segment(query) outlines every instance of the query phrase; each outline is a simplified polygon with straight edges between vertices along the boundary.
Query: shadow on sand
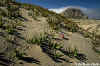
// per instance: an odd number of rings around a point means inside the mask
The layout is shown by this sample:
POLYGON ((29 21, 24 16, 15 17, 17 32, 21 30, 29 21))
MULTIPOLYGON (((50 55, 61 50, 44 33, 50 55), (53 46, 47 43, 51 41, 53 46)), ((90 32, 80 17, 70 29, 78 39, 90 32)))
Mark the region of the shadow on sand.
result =
POLYGON ((84 62, 87 63, 85 62, 89 59, 87 59, 85 54, 79 53, 77 53, 77 56, 74 56, 73 52, 70 52, 63 49, 60 49, 61 52, 65 54, 63 55, 70 56, 68 57, 73 58, 74 57, 82 62, 84 62))
POLYGON ((38 60, 31 57, 20 57, 19 60, 22 60, 28 63, 33 63, 40 64, 40 60, 39 62, 38 60))
POLYGON ((13 63, 12 61, 5 57, 4 53, 0 53, 0 65, 4 66, 8 66, 13 63))

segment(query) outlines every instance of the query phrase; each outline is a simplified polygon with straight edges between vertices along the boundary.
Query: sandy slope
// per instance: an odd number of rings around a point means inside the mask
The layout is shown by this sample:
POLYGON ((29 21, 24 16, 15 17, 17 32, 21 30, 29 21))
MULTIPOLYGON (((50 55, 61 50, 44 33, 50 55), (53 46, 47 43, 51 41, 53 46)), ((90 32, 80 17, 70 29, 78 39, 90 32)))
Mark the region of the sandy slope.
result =
POLYGON ((92 44, 90 39, 86 38, 85 38, 81 35, 77 33, 73 33, 69 38, 70 39, 66 45, 66 41, 65 44, 65 46, 68 47, 68 46, 72 48, 76 48, 75 47, 79 49, 79 52, 85 54, 86 55, 88 60, 86 61, 89 63, 94 63, 92 62, 96 63, 100 63, 100 59, 98 54, 97 56, 97 53, 94 52, 92 48, 92 44))
MULTIPOLYGON (((92 44, 90 39, 84 37, 78 33, 74 33, 70 34, 67 32, 66 31, 66 36, 69 40, 62 39, 63 43, 65 48, 69 48, 68 47, 72 48, 72 49, 76 47, 77 48, 78 48, 80 53, 82 53, 86 55, 88 60, 87 59, 87 63, 94 63, 92 62, 96 63, 100 63, 100 60, 99 55, 94 52, 92 48, 92 44)), ((30 45, 29 43, 29 46, 25 51, 28 56, 29 57, 33 57, 38 60, 40 61, 40 65, 36 64, 29 63, 22 61, 20 61, 24 63, 22 64, 17 64, 14 66, 75 66, 75 63, 79 62, 78 60, 74 59, 73 59, 66 57, 65 58, 74 63, 63 62, 61 63, 55 63, 49 56, 42 52, 41 48, 40 47, 35 45, 30 45)), ((33 35, 38 35, 40 33, 44 32, 45 29, 48 30, 50 29, 46 26, 48 26, 45 18, 41 17, 43 18, 37 18, 41 21, 37 21, 33 19, 26 14, 23 14, 23 16, 24 16, 29 19, 28 20, 27 22, 24 22, 25 27, 24 30, 26 31, 21 31, 22 36, 27 39, 32 38, 33 35)), ((26 13, 25 10, 24 13, 26 13)), ((20 62, 19 60, 18 62, 20 62)))

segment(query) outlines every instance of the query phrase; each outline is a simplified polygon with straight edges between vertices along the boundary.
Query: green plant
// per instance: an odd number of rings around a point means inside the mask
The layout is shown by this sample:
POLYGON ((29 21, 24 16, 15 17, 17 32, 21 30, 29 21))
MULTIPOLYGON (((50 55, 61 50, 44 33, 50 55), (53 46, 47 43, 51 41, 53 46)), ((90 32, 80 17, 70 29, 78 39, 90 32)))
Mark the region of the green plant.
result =
POLYGON ((58 50, 62 48, 63 48, 63 46, 59 44, 55 43, 51 44, 52 49, 57 49, 58 50))
POLYGON ((64 27, 69 31, 73 32, 77 32, 79 28, 76 24, 72 22, 67 20, 67 23, 65 20, 64 24, 65 22, 65 26, 64 27))
POLYGON ((47 41, 48 40, 47 35, 43 35, 41 34, 38 36, 32 36, 34 37, 26 41, 29 43, 34 44, 38 44, 38 45, 42 44, 42 43, 47 41))
POLYGON ((14 40, 14 36, 10 35, 6 35, 8 36, 5 36, 5 40, 9 42, 13 42, 14 40))
POLYGON ((76 47, 73 52, 74 57, 78 56, 78 51, 76 47))
POLYGON ((7 28, 6 31, 7 33, 12 34, 15 32, 14 28, 7 28))
POLYGON ((3 23, 4 22, 0 21, 0 27, 3 27, 3 23))
POLYGON ((84 33, 84 37, 87 37, 85 38, 91 37, 88 35, 91 35, 87 32, 84 33))
POLYGON ((2 18, 4 17, 0 16, 0 27, 4 26, 3 25, 3 23, 2 18))
POLYGON ((96 53, 100 54, 100 50, 99 50, 94 47, 92 48, 96 53))
POLYGON ((15 28, 19 26, 24 26, 22 22, 18 20, 15 20, 14 24, 13 22, 12 25, 14 28, 15 28))
POLYGON ((16 56, 16 57, 20 58, 25 56, 26 54, 26 53, 18 51, 19 50, 15 50, 16 56))
POLYGON ((65 56, 59 53, 55 52, 54 57, 55 59, 62 58, 60 57, 65 56))
POLYGON ((63 50, 61 50, 65 52, 64 53, 70 57, 72 58, 73 56, 73 52, 70 47, 68 48, 66 48, 65 51, 63 50))
POLYGON ((10 12, 5 8, 0 8, 0 15, 2 16, 6 16, 4 17, 8 16, 8 12, 10 12))
POLYGON ((38 37, 35 36, 31 39, 27 40, 28 43, 35 44, 40 44, 40 41, 38 37))
POLYGON ((79 52, 78 53, 78 49, 76 47, 73 51, 71 48, 66 48, 66 50, 64 51, 66 55, 67 55, 72 58, 75 57, 77 57, 79 52))

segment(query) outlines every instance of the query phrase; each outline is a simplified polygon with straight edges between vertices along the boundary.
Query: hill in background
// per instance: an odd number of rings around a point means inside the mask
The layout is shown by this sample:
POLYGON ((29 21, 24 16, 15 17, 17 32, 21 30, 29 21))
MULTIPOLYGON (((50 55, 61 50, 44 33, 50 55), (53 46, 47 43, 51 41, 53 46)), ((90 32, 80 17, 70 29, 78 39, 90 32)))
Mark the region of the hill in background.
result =
POLYGON ((68 8, 60 14, 62 14, 62 15, 68 18, 73 18, 82 19, 83 18, 87 19, 89 17, 87 16, 83 13, 81 9, 77 8, 68 8))

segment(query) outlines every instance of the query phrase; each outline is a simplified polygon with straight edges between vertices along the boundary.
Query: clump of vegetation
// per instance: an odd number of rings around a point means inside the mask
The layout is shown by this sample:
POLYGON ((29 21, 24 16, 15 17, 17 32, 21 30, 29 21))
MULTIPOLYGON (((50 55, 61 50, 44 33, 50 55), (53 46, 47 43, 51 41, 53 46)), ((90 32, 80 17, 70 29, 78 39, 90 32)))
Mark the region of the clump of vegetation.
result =
POLYGON ((76 48, 72 50, 71 48, 62 49, 64 48, 60 49, 61 52, 65 54, 65 55, 70 57, 71 58, 75 58, 81 61, 82 62, 86 62, 87 59, 85 55, 81 53, 80 54, 77 48, 76 48))
POLYGON ((100 35, 94 35, 93 39, 92 37, 93 49, 94 51, 100 54, 100 50, 95 48, 100 46, 100 35))
POLYGON ((26 41, 28 42, 28 43, 41 45, 42 43, 48 40, 49 40, 48 37, 48 35, 46 33, 42 33, 44 34, 40 34, 39 36, 34 35, 36 36, 32 36, 34 37, 26 41))
POLYGON ((97 30, 95 30, 92 34, 91 40, 92 39, 94 41, 92 41, 94 45, 95 46, 100 46, 100 35, 95 34, 97 33, 97 30))
POLYGON ((77 32, 79 29, 78 25, 77 25, 74 23, 70 21, 66 22, 64 22, 65 24, 65 28, 69 31, 73 32, 77 32))
POLYGON ((68 49, 66 48, 67 53, 68 51, 68 56, 70 57, 74 57, 78 56, 78 52, 79 53, 77 48, 76 48, 73 50, 72 51, 69 47, 68 49))
POLYGON ((47 21, 51 28, 54 28, 52 29, 57 30, 62 29, 62 28, 72 32, 77 32, 79 28, 76 24, 66 19, 62 19, 59 17, 54 17, 56 16, 52 17, 54 16, 50 17, 47 19, 47 21))
POLYGON ((61 49, 62 48, 61 44, 55 43, 54 43, 52 39, 50 39, 47 33, 43 34, 39 34, 41 35, 38 37, 34 37, 26 42, 29 42, 27 43, 36 44, 38 45, 42 48, 43 52, 44 52, 49 56, 55 61, 58 62, 61 58, 63 55, 58 53, 57 54, 57 50, 61 49))
MULTIPOLYGON (((7 33, 12 34, 15 32, 16 32, 16 30, 18 26, 22 26, 21 23, 14 20, 13 21, 9 19, 5 19, 1 18, 0 21, 0 28, 1 28, 7 32, 7 33)), ((5 17, 4 16, 4 18, 5 18, 5 17)))
POLYGON ((1 15, 0 18, 0 28, 3 26, 2 17, 1 15))
POLYGON ((96 49, 95 45, 92 49, 97 53, 100 54, 100 50, 96 49))
POLYGON ((74 50, 72 50, 69 48, 67 49, 66 50, 63 48, 62 44, 55 43, 51 38, 49 38, 48 34, 45 33, 45 34, 41 34, 40 37, 36 37, 36 36, 29 40, 28 40, 28 43, 35 44, 39 45, 42 48, 43 52, 45 52, 48 56, 51 57, 55 62, 61 62, 63 60, 63 61, 66 61, 66 59, 63 58, 64 55, 66 55, 69 56, 70 58, 77 58, 78 60, 80 60, 80 61, 86 61, 86 56, 85 55, 81 54, 79 52, 77 48, 74 49, 74 50), (60 51, 58 52, 58 51, 60 51), (61 52, 59 53, 59 52, 61 52), (62 54, 62 53, 64 53, 62 54), (65 54, 63 55, 63 54, 65 54))
POLYGON ((12 34, 16 31, 12 28, 8 28, 7 30, 6 28, 6 32, 10 34, 12 34))
POLYGON ((85 34, 84 32, 84 37, 86 37, 86 38, 90 37, 90 35, 87 31, 85 34))
POLYGON ((34 57, 25 57, 26 55, 26 53, 18 51, 19 50, 15 50, 15 57, 19 59, 20 60, 22 60, 29 63, 33 63, 40 64, 40 60, 39 62, 38 60, 33 58, 34 57))
MULTIPOLYGON (((21 18, 21 16, 19 12, 20 12, 19 9, 19 4, 15 3, 15 0, 4 0, 0 1, 0 3, 4 4, 5 2, 7 5, 6 7, 1 7, 0 10, 0 16, 1 14, 0 19, 0 28, 2 29, 9 34, 14 34, 14 32, 16 32, 17 27, 20 26, 21 26, 21 21, 18 19, 16 18, 21 18), (9 4, 10 5, 8 5, 8 4, 9 4), (16 20, 17 20, 17 21, 16 22, 16 20), (18 22, 18 20, 19 20, 19 21, 18 22)), ((2 6, 2 5, 1 4, 1 6, 2 6)))
POLYGON ((60 23, 61 21, 54 17, 50 17, 47 19, 48 23, 52 29, 57 30, 60 28, 60 23))

